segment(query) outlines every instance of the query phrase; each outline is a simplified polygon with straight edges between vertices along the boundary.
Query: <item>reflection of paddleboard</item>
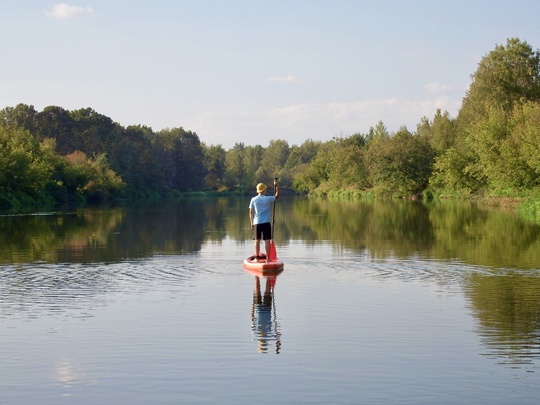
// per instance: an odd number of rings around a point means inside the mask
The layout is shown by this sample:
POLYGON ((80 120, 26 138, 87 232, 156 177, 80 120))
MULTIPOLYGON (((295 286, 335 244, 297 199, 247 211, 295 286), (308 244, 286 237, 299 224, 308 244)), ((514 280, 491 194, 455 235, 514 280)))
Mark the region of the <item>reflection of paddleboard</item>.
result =
POLYGON ((284 268, 282 267, 278 269, 268 269, 264 270, 260 269, 254 269, 246 268, 244 265, 244 270, 253 275, 259 277, 274 279, 280 274, 283 272, 284 268))
POLYGON ((282 271, 284 266, 283 262, 277 259, 272 261, 267 261, 266 257, 257 261, 249 259, 251 258, 246 258, 243 263, 243 267, 247 270, 252 271, 262 272, 270 274, 274 274, 282 271))

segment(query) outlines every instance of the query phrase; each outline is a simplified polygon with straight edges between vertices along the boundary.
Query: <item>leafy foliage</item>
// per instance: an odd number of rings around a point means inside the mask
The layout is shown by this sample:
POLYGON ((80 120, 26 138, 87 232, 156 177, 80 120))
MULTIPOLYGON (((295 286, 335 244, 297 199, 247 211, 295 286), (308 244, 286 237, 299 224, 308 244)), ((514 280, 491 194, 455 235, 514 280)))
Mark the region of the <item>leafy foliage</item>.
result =
POLYGON ((452 142, 437 148, 440 153, 436 160, 434 174, 431 181, 432 186, 436 189, 468 194, 473 193, 501 193, 519 194, 522 190, 536 187, 537 183, 533 177, 534 168, 530 166, 524 156, 521 136, 523 128, 530 124, 523 122, 524 105, 528 106, 526 111, 531 112, 540 104, 540 52, 532 50, 530 45, 515 38, 508 40, 506 46, 498 46, 481 60, 478 69, 472 77, 473 81, 463 101, 457 120, 452 142))
POLYGON ((209 189, 218 190, 226 190, 225 177, 226 169, 226 165, 225 161, 226 157, 226 150, 220 145, 213 145, 207 146, 203 144, 204 158, 204 162, 207 172, 205 179, 205 187, 209 189))
POLYGON ((37 198, 44 190, 46 184, 51 177, 52 171, 51 163, 47 158, 46 145, 42 145, 27 131, 23 129, 15 129, 0 126, 0 192, 4 198, 11 196, 15 198, 25 195, 33 199, 37 198))
POLYGON ((512 38, 504 46, 498 45, 480 61, 457 117, 451 118, 448 112, 437 109, 432 119, 423 116, 413 133, 404 126, 392 134, 380 120, 366 133, 334 138, 326 142, 307 140, 298 147, 283 139, 272 139, 266 146, 237 143, 230 149, 202 143, 196 133, 179 127, 155 132, 147 126, 123 126, 90 108, 69 111, 59 106, 49 106, 38 112, 32 106, 21 104, 0 110, 0 205, 8 206, 18 202, 99 200, 207 190, 214 191, 252 192, 254 185, 260 181, 270 183, 274 177, 279 177, 282 188, 297 192, 327 195, 335 193, 406 197, 443 194, 464 195, 486 193, 531 194, 540 187, 540 53, 525 42, 512 38))
POLYGON ((398 193, 402 196, 418 196, 427 186, 432 170, 433 159, 435 154, 427 138, 412 134, 404 126, 392 137, 375 138, 370 144, 368 149, 369 173, 373 184, 377 184, 381 193, 386 195, 398 193))

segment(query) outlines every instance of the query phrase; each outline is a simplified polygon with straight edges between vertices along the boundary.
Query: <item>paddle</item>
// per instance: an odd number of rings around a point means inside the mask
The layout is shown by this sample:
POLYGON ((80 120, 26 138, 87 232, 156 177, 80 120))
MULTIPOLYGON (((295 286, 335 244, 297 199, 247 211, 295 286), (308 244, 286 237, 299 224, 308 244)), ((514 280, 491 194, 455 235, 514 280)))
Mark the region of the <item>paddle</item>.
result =
MULTIPOLYGON (((273 239, 274 232, 275 212, 276 202, 274 201, 273 205, 272 226, 272 232, 270 244, 269 260, 274 261, 277 259, 277 254, 275 246, 273 239)), ((278 178, 276 177, 274 180, 274 196, 277 183, 278 178)))

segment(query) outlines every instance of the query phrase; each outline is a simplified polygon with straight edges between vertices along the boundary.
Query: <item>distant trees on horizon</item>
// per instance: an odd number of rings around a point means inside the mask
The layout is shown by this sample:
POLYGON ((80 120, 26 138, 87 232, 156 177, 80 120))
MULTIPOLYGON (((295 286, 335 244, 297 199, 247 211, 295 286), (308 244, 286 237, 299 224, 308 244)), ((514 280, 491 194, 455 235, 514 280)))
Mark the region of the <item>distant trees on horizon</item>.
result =
POLYGON ((159 196, 191 191, 238 192, 252 191, 257 182, 279 177, 281 185, 297 192, 324 195, 337 193, 391 197, 411 197, 444 195, 467 196, 474 194, 518 196, 531 195, 540 189, 540 53, 522 40, 512 38, 504 45, 498 45, 480 61, 457 117, 453 118, 445 111, 437 110, 432 118, 422 118, 413 133, 404 126, 390 134, 381 120, 366 133, 357 133, 323 142, 308 139, 300 145, 290 145, 283 139, 271 140, 267 146, 237 143, 227 151, 220 145, 208 145, 201 141, 196 133, 182 128, 164 129, 156 132, 142 125, 124 127, 90 108, 69 111, 57 106, 49 106, 38 112, 31 105, 21 104, 0 110, 0 209, 16 206, 159 196))

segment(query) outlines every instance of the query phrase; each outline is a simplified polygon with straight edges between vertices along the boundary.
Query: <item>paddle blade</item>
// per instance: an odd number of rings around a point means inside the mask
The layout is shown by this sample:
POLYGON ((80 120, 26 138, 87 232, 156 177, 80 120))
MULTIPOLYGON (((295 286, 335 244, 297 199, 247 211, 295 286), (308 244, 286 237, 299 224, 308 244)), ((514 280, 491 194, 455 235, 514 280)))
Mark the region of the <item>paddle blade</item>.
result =
POLYGON ((273 243, 273 239, 270 243, 270 246, 269 259, 273 261, 277 259, 277 254, 274 242, 273 243))

